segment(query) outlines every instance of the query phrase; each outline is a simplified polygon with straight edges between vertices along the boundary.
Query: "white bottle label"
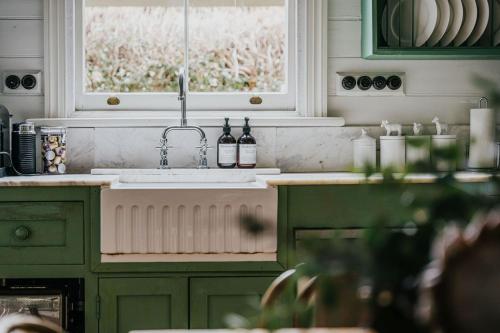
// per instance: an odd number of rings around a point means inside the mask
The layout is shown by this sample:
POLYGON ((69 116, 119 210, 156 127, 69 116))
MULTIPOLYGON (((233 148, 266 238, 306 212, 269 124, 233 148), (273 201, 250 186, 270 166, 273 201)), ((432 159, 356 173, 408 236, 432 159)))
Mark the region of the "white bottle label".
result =
POLYGON ((237 150, 237 145, 235 144, 219 144, 218 159, 220 164, 235 164, 236 162, 237 150))
POLYGON ((256 164, 256 158, 257 152, 256 145, 254 144, 240 144, 239 149, 239 162, 240 164, 247 165, 256 164))

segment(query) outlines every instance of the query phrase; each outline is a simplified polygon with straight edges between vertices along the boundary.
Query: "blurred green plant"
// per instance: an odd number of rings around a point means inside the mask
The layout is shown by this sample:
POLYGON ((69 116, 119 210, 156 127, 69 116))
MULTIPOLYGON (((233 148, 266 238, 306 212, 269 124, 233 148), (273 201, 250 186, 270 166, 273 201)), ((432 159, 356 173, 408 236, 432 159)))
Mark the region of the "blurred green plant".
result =
MULTIPOLYGON (((377 186, 377 195, 394 192, 400 193, 399 202, 394 202, 392 207, 388 207, 378 216, 368 216, 371 227, 359 231, 358 237, 347 237, 337 230, 329 240, 308 239, 301 247, 306 250, 296 262, 303 262, 297 267, 293 282, 289 284, 286 296, 276 302, 276 306, 260 311, 258 316, 230 322, 231 327, 263 327, 271 330, 296 325, 307 328, 316 325, 312 307, 291 296, 296 290, 298 280, 305 277, 318 276, 316 309, 320 307, 327 310, 330 316, 329 323, 368 327, 383 333, 428 333, 432 331, 428 323, 422 322, 417 315, 421 274, 431 260, 432 245, 443 229, 451 224, 464 228, 478 214, 483 214, 498 207, 499 199, 491 194, 500 195, 500 182, 495 176, 487 186, 477 187, 457 181, 454 172, 439 173, 434 170, 435 181, 431 192, 405 182, 406 172, 397 175, 390 169, 382 170, 383 180, 381 184, 368 184, 359 186, 377 186), (354 284, 355 290, 350 289, 354 284)), ((456 164, 459 157, 459 150, 453 146, 434 150, 442 161, 456 164)), ((372 176, 376 170, 368 169, 365 177, 372 176)), ((264 230, 254 227, 258 221, 253 221, 251 231, 264 230)))

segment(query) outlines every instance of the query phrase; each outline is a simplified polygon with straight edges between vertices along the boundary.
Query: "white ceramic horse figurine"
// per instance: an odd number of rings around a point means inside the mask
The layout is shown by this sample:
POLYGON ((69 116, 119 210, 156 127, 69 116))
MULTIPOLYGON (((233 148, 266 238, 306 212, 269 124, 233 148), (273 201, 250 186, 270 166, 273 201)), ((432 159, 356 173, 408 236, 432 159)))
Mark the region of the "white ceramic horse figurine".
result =
POLYGON ((442 135, 447 133, 448 131, 448 125, 443 123, 440 123, 440 121, 438 117, 433 117, 435 118, 431 121, 436 125, 436 134, 438 135, 442 135))
POLYGON ((383 120, 381 124, 381 127, 386 129, 387 134, 385 135, 390 136, 392 132, 396 132, 398 137, 402 135, 402 125, 400 124, 390 124, 387 120, 383 120))
POLYGON ((420 123, 414 123, 413 126, 413 132, 415 136, 417 136, 421 134, 423 127, 424 126, 420 123))

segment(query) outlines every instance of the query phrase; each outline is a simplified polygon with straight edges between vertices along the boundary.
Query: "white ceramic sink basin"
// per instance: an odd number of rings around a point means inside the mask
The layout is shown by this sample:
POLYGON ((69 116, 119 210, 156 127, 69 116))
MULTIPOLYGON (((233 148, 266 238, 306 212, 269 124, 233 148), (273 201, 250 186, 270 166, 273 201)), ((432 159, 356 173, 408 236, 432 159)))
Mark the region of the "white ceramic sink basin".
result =
POLYGON ((237 261, 275 261, 277 250, 277 189, 256 180, 256 175, 276 175, 281 172, 277 169, 252 169, 248 170, 234 169, 230 170, 212 169, 205 170, 189 169, 155 170, 151 169, 94 169, 92 175, 118 175, 118 181, 109 188, 101 188, 101 261, 106 262, 237 261), (241 222, 244 217, 252 217, 268 224, 268 232, 263 235, 251 235, 243 229, 241 222))
POLYGON ((115 188, 221 188, 259 188, 263 186, 256 182, 256 175, 280 175, 280 169, 206 169, 202 170, 198 169, 170 169, 166 170, 154 169, 94 169, 90 172, 94 175, 115 175, 119 176, 119 183, 113 186, 115 188))

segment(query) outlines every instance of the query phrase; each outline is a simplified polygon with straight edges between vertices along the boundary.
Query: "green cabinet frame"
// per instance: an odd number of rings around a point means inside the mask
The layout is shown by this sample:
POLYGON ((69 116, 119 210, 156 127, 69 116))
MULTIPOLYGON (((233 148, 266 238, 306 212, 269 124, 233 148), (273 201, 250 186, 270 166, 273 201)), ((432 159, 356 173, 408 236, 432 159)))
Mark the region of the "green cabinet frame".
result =
POLYGON ((0 248, 0 278, 83 278, 85 289, 85 331, 91 333, 98 332, 97 306, 98 292, 98 280, 97 275, 90 272, 89 264, 90 260, 90 247, 88 246, 90 238, 91 213, 94 209, 91 198, 99 195, 98 189, 87 187, 0 187, 0 224, 4 222, 8 224, 20 222, 31 224, 46 221, 54 227, 53 221, 64 222, 64 229, 60 225, 55 228, 56 235, 51 235, 52 228, 43 229, 37 224, 33 231, 40 234, 33 234, 32 240, 28 239, 25 245, 11 248, 7 247, 0 248), (22 258, 15 262, 6 257, 8 253, 17 259, 22 253, 22 258), (58 247, 50 245, 61 244, 62 240, 67 246, 58 247))
POLYGON ((187 329, 188 319, 188 279, 175 277, 165 278, 148 278, 144 277, 136 278, 127 278, 116 277, 112 278, 101 278, 99 282, 100 316, 99 331, 107 333, 127 333, 132 330, 159 329, 187 329))
POLYGON ((404 48, 399 48, 381 47, 382 36, 380 36, 378 28, 379 24, 378 10, 383 4, 385 0, 362 0, 362 56, 366 59, 389 59, 398 60, 451 59, 472 60, 481 59, 500 59, 500 46, 496 47, 450 47, 440 48, 436 47, 404 48))
POLYGON ((264 277, 236 277, 192 278, 190 281, 190 329, 219 329, 225 327, 224 322, 226 315, 233 313, 248 316, 256 314, 260 300, 263 294, 275 277, 270 276, 264 277))

